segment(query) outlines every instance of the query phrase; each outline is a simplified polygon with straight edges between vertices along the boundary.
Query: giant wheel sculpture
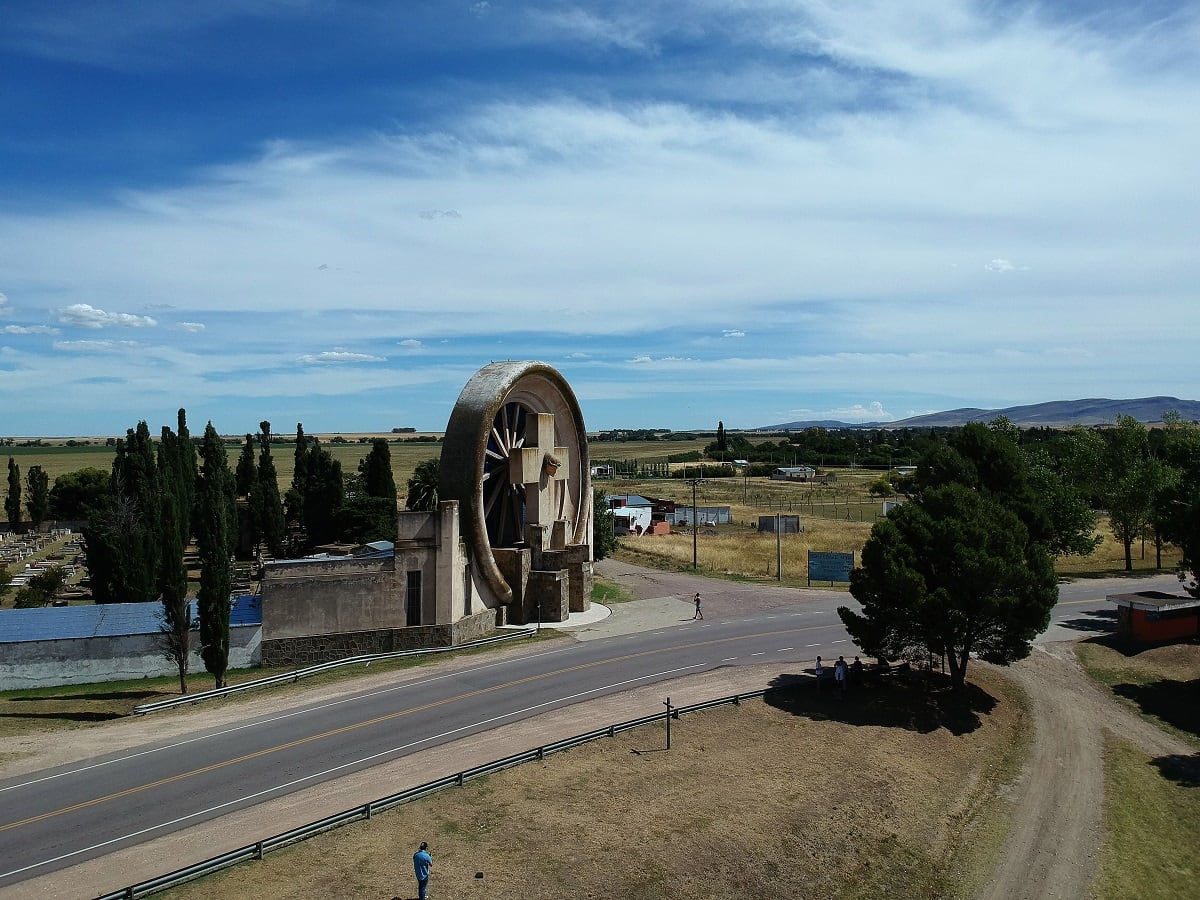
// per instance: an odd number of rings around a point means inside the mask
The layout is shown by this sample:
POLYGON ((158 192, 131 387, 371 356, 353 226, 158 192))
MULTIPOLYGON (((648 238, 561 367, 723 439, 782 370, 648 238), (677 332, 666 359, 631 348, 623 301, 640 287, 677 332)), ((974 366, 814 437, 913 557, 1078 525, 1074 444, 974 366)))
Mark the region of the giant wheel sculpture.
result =
MULTIPOLYGON (((553 518, 568 520, 567 543, 591 545, 591 488, 586 432, 578 402, 563 376, 545 362, 493 362, 479 370, 466 384, 452 412, 445 435, 439 473, 439 498, 459 501, 462 531, 472 551, 478 586, 499 603, 510 603, 514 597, 493 556, 492 549, 525 547, 529 504, 538 502, 512 474, 512 460, 521 451, 537 444, 536 413, 553 414, 553 445, 566 449, 568 471, 556 478, 553 518)), ((553 454, 554 447, 538 448, 553 454)))

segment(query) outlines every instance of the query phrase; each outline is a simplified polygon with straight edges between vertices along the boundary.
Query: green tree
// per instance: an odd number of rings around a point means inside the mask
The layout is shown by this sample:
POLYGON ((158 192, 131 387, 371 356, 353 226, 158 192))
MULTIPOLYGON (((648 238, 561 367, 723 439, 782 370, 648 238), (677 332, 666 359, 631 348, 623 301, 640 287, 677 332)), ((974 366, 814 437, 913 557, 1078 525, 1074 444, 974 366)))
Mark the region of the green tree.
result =
POLYGON ((32 576, 25 585, 17 593, 14 599, 14 608, 31 608, 48 606, 62 589, 66 581, 65 570, 60 566, 52 566, 32 576))
POLYGON ((1132 571, 1132 544, 1142 534, 1152 515, 1156 490, 1161 484, 1164 476, 1160 462, 1150 457, 1147 428, 1132 417, 1119 415, 1116 429, 1110 434, 1105 459, 1105 479, 1101 493, 1108 512, 1110 528, 1115 539, 1123 545, 1126 571, 1132 571))
POLYGON ((304 498, 304 526, 309 542, 313 544, 325 543, 338 538, 342 509, 346 498, 341 463, 333 458, 332 454, 314 439, 308 456, 306 484, 304 498))
POLYGON ((276 556, 284 555, 286 548, 287 526, 278 485, 278 477, 271 454, 271 423, 263 420, 260 424, 259 444, 260 449, 254 487, 250 498, 252 511, 257 521, 259 535, 266 543, 271 553, 276 556))
POLYGON ((187 596, 187 576, 183 561, 183 548, 180 542, 179 520, 181 516, 175 495, 164 493, 161 506, 161 525, 164 541, 159 587, 162 607, 160 631, 162 652, 165 658, 177 667, 181 694, 187 694, 187 676, 190 659, 190 635, 191 623, 190 606, 187 596))
POLYGON ((604 559, 617 549, 619 543, 615 531, 615 517, 607 502, 606 492, 601 488, 593 488, 593 553, 596 560, 604 559))
POLYGON ((247 433, 236 467, 236 494, 240 497, 249 497, 253 491, 257 477, 257 469, 255 461, 255 448, 253 435, 247 433))
POLYGON ((4 596, 10 585, 13 577, 4 563, 0 563, 0 599, 4 596))
POLYGON ((108 494, 110 475, 102 469, 95 467, 86 467, 75 471, 58 475, 50 492, 50 513, 55 519, 72 521, 87 520, 93 511, 100 505, 108 494))
POLYGON ((35 530, 39 529, 47 517, 49 506, 49 478, 40 465, 33 465, 28 471, 26 477, 26 485, 28 493, 26 501, 26 509, 29 514, 29 520, 35 530))
POLYGON ((410 510, 427 511, 434 511, 438 508, 439 498, 439 477, 440 461, 436 458, 429 458, 418 464, 407 482, 406 508, 410 510))
POLYGON ((722 453, 728 449, 726 436, 723 421, 719 421, 716 436, 716 449, 722 453))
POLYGON ((371 443, 371 450, 367 457, 360 460, 358 471, 362 481, 363 488, 368 496, 391 500, 394 506, 397 496, 397 491, 391 462, 390 449, 386 440, 382 438, 374 438, 371 443))
POLYGON ((10 527, 14 532, 20 530, 21 520, 21 485, 20 470, 14 458, 10 456, 8 462, 8 491, 5 502, 5 511, 10 527))
POLYGON ((292 483, 285 494, 284 501, 287 520, 301 525, 304 521, 303 501, 308 477, 308 460, 310 449, 310 442, 303 429, 302 423, 297 423, 297 436, 294 454, 294 463, 292 483))
POLYGON ((1185 590, 1194 597, 1200 597, 1200 426, 1185 422, 1176 414, 1164 418, 1165 443, 1164 452, 1167 462, 1175 473, 1174 486, 1159 496, 1157 503, 1158 518, 1163 536, 1181 550, 1181 559, 1177 572, 1185 590))
POLYGON ((353 491, 348 491, 341 515, 340 531, 343 539, 363 543, 376 540, 395 540, 397 533, 397 497, 388 444, 383 438, 377 438, 372 441, 371 453, 360 461, 353 491))
POLYGON ((918 499, 900 506, 874 525, 862 552, 861 565, 851 573, 850 593, 863 605, 861 614, 840 606, 838 613, 855 643, 865 652, 878 657, 918 659, 930 653, 947 657, 953 686, 962 687, 972 653, 989 662, 1007 664, 1028 655, 1033 638, 1048 626, 1051 610, 1058 597, 1052 558, 1041 543, 1028 540, 1028 531, 1013 511, 961 485, 952 484, 924 491, 918 499))
POLYGON ((1040 485, 1031 469, 1030 462, 1021 452, 1015 440, 1016 429, 1002 416, 989 425, 972 423, 955 432, 946 443, 933 445, 921 457, 914 480, 917 494, 934 487, 959 484, 987 497, 1012 511, 1025 526, 1030 541, 1041 544, 1053 555, 1090 551, 1094 546, 1094 517, 1071 515, 1065 508, 1061 517, 1051 513, 1055 505, 1049 501, 1050 473, 1037 473, 1043 480, 1040 485))
POLYGON ((210 421, 205 430, 201 454, 202 466, 197 486, 198 509, 197 528, 197 542, 201 568, 197 605, 200 621, 200 653, 207 671, 214 676, 216 688, 224 687, 229 653, 230 596, 232 583, 231 563, 232 539, 230 534, 234 484, 229 470, 224 446, 210 421))
POLYGON ((111 471, 108 495, 102 504, 94 510, 84 531, 93 596, 96 603, 125 602, 150 602, 158 597, 159 568, 161 559, 160 505, 161 499, 155 452, 145 421, 127 431, 126 438, 116 442, 116 452, 111 471))

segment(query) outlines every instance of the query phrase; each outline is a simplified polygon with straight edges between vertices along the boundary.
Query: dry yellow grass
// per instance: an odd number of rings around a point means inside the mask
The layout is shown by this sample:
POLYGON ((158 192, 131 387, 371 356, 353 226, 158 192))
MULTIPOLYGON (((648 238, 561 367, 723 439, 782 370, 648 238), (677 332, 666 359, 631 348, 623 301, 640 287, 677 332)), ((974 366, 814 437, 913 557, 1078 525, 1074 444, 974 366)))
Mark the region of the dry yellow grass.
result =
POLYGON ((993 673, 979 673, 986 692, 973 693, 970 708, 958 709, 939 722, 905 717, 930 702, 915 686, 906 694, 871 687, 845 701, 807 689, 802 697, 775 703, 752 702, 681 718, 674 726, 671 752, 648 752, 662 747, 662 728, 647 727, 504 772, 402 807, 169 893, 173 897, 414 897, 410 858, 418 841, 428 840, 434 857, 432 896, 550 900, 639 897, 655 900, 740 897, 776 900, 787 898, 970 897, 990 868, 1003 840, 1008 809, 998 795, 1019 766, 1026 716, 1016 688, 993 673))

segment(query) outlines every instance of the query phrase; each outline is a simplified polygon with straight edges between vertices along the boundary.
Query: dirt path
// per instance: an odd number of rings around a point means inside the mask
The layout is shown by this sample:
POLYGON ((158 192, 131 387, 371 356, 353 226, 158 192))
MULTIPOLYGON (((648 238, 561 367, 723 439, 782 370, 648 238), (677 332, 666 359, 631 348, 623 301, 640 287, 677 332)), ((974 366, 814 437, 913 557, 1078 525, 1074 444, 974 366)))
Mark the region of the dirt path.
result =
POLYGON ((1092 683, 1078 665, 1071 642, 1036 645, 1031 656, 1008 669, 1030 696, 1034 729, 1033 745, 1020 782, 1014 787, 1014 819, 1005 852, 993 878, 980 895, 980 900, 1088 897, 1103 840, 1104 770, 1104 732, 1110 729, 1151 755, 1190 754, 1195 750, 1124 708, 1092 683))

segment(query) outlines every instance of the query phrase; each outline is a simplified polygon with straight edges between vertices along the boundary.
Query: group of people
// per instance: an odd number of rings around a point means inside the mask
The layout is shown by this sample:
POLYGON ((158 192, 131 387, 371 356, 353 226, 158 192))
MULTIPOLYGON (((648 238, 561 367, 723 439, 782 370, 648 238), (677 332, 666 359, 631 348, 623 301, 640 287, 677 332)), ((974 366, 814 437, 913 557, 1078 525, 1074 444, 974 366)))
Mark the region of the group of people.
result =
MULTIPOLYGON (((840 654, 831 672, 841 694, 845 695, 848 689, 849 683, 852 678, 856 682, 861 682, 864 671, 864 667, 859 657, 855 655, 853 663, 848 664, 840 654)), ((827 668, 824 664, 821 656, 817 656, 814 668, 814 674, 819 678, 825 677, 827 668)))

